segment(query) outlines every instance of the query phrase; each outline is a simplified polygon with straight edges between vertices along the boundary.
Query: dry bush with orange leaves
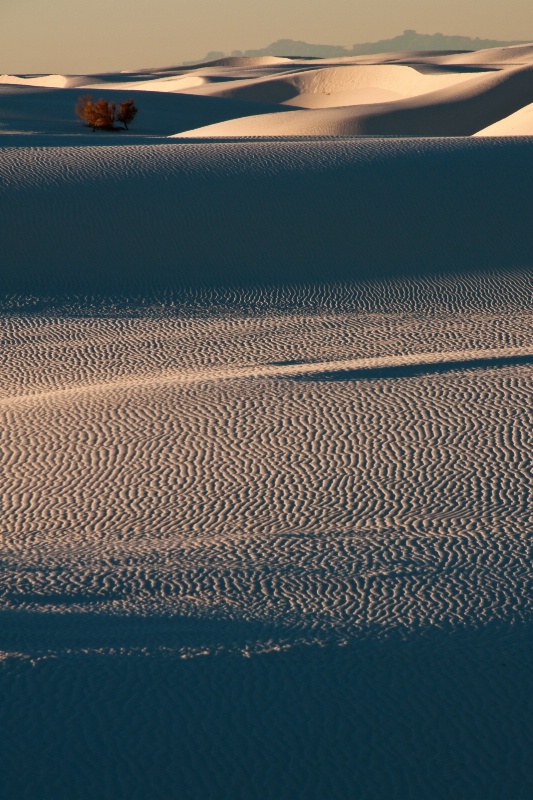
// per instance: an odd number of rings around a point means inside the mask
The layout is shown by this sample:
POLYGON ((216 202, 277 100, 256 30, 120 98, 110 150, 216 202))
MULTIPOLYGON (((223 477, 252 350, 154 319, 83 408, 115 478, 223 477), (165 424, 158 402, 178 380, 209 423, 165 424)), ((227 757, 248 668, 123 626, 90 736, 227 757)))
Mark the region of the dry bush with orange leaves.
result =
POLYGON ((128 100, 124 101, 117 106, 113 103, 100 98, 95 104, 92 97, 88 95, 80 97, 75 109, 77 116, 81 118, 87 126, 93 129, 114 130, 120 130, 123 128, 117 128, 114 123, 118 122, 122 123, 124 129, 128 130, 128 124, 132 122, 138 110, 135 106, 133 100, 128 100))
POLYGON ((119 104, 118 109, 116 113, 116 120, 124 125, 125 129, 128 130, 128 126, 133 120, 137 113, 138 109, 136 108, 132 99, 123 102, 119 104))

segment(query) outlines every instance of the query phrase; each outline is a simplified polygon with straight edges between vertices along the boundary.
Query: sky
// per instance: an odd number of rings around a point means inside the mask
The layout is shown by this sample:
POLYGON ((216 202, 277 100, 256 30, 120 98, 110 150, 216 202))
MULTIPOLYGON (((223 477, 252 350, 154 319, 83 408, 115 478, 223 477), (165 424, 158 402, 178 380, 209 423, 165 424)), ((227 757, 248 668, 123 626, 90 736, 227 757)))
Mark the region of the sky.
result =
POLYGON ((430 34, 437 33, 503 40, 533 40, 533 12, 531 0, 445 0, 327 0, 197 0, 193 3, 182 0, 0 0, 0 74, 48 73, 79 74, 173 65, 203 57, 210 51, 230 51, 261 48, 281 38, 303 40, 311 43, 349 45, 393 37, 408 29, 430 34))

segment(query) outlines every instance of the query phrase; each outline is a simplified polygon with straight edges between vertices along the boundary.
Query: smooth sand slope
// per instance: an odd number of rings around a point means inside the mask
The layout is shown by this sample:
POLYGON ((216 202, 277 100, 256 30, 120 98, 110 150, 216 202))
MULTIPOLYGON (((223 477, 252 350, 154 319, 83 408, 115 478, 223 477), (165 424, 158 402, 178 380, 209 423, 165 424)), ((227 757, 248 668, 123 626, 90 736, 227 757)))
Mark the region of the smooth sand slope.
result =
MULTIPOLYGON (((191 89, 193 93, 236 99, 261 100, 306 108, 352 106, 398 99, 423 94, 473 78, 470 73, 446 73, 438 70, 422 72, 409 66, 391 65, 353 65, 347 64, 320 67, 294 64, 294 71, 284 71, 281 75, 241 78, 236 77, 232 80, 206 82, 204 86, 191 89)), ((195 74, 208 75, 206 70, 195 74)))
POLYGON ((193 132, 197 136, 378 135, 452 136, 470 135, 523 107, 533 100, 532 67, 533 49, 530 45, 456 55, 390 54, 375 57, 372 64, 368 59, 336 59, 331 62, 299 62, 297 71, 261 77, 236 78, 231 82, 212 83, 189 90, 214 96, 263 100, 315 110, 311 115, 297 112, 281 117, 259 116, 246 120, 236 120, 193 132))
MULTIPOLYGON (((323 136, 358 135, 467 136, 530 103, 533 97, 533 66, 528 66, 484 73, 480 76, 469 75, 466 80, 456 80, 444 88, 434 89, 435 81, 428 81, 427 93, 419 84, 416 91, 408 92, 414 81, 404 80, 406 99, 380 102, 378 92, 370 97, 370 106, 366 94, 359 97, 356 91, 352 97, 341 96, 339 105, 344 107, 292 112, 281 116, 269 114, 240 120, 232 120, 190 132, 193 136, 275 136, 300 135, 323 136)), ((412 71, 408 67, 397 66, 388 69, 412 71)), ((374 77, 374 84, 382 82, 374 77)), ((327 104, 315 103, 315 107, 327 104)))
POLYGON ((0 656, 1 794, 13 800, 168 800, 324 800, 528 799, 531 795, 530 755, 533 747, 531 509, 533 317, 533 138, 508 135, 513 117, 525 121, 531 105, 531 47, 466 54, 385 54, 372 60, 224 59, 210 64, 94 76, 6 76, 0 87, 0 349, 0 445, 1 505, 0 656), (73 104, 85 92, 117 100, 133 95, 140 110, 131 132, 89 132, 71 117, 73 104), (371 130, 400 137, 340 137, 340 133, 371 130), (480 136, 448 136, 461 129, 480 136))

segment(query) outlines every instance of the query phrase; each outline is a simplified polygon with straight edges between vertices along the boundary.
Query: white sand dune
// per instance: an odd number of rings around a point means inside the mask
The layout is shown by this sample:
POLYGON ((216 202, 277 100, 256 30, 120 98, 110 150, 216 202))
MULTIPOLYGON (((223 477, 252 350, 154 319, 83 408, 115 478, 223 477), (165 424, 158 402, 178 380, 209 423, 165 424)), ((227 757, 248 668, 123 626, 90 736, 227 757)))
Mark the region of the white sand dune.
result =
POLYGON ((488 698, 498 697, 482 747, 492 755, 489 770, 459 772, 446 796, 463 795, 468 783, 480 798, 510 782, 497 756, 504 745, 515 794, 527 783, 527 759, 513 735, 529 736, 528 675, 530 596, 529 487, 531 362, 511 360, 533 352, 530 271, 510 274, 396 280, 347 288, 302 290, 256 292, 253 307, 236 291, 232 304, 219 307, 194 294, 141 309, 68 302, 29 313, 25 306, 2 315, 5 387, 0 457, 4 468, 2 622, 4 708, 10 729, 4 778, 12 796, 74 794, 81 799, 127 791, 134 798, 179 790, 184 797, 264 793, 290 798, 310 771, 321 787, 305 789, 307 797, 349 795, 349 785, 357 778, 364 794, 386 798, 392 785, 423 798, 438 781, 450 757, 480 756, 475 731, 488 698), (382 761, 390 734, 407 742, 400 765, 383 776, 382 761), (216 734, 224 764, 213 774, 200 768, 216 734), (418 373, 371 374, 376 365, 418 366, 418 373), (323 746, 330 728, 343 734, 333 752, 323 746), (421 717, 436 729, 430 745, 417 727, 421 717), (110 742, 117 731, 117 755, 109 765, 110 742), (365 376, 345 372, 364 361, 365 376), (271 770, 273 761, 285 770, 283 781, 271 770), (436 743, 448 756, 431 760, 436 743), (507 732, 509 707, 513 709, 512 737, 507 732), (92 754, 89 768, 82 760, 88 746, 92 754), (316 763, 308 763, 317 736, 316 763))
POLYGON ((204 62, 204 66, 244 67, 257 67, 270 66, 290 63, 291 59, 287 58, 272 56, 244 57, 237 57, 233 56, 214 60, 208 62, 204 62))
POLYGON ((533 44, 525 44, 506 47, 494 48, 483 50, 444 56, 434 60, 438 63, 446 64, 465 65, 470 64, 480 66, 487 66, 496 65, 500 66, 515 65, 531 65, 533 58, 533 44))
POLYGON ((216 82, 202 87, 201 94, 220 97, 281 103, 308 108, 331 107, 375 103, 420 95, 472 79, 471 73, 452 73, 435 70, 433 74, 421 72, 411 67, 386 65, 364 66, 343 66, 319 68, 315 65, 313 69, 300 69, 293 73, 285 72, 282 76, 245 79, 216 82))
MULTIPOLYGON (((276 136, 299 135, 316 136, 371 135, 463 136, 472 134, 517 110, 531 101, 533 94, 533 68, 529 66, 467 77, 463 80, 450 81, 451 85, 416 96, 412 92, 408 98, 386 103, 375 102, 369 106, 352 104, 347 107, 291 112, 282 116, 260 115, 241 120, 236 119, 183 134, 199 137, 234 136, 276 136)), ((397 66, 389 69, 410 69, 405 67, 397 66)))
POLYGON ((533 136, 533 102, 508 116, 477 132, 474 136, 533 136))
MULTIPOLYGON (((147 80, 135 81, 128 81, 127 88, 129 92, 147 91, 162 92, 179 92, 202 86, 206 83, 206 79, 197 75, 179 75, 175 76, 166 76, 162 77, 154 76, 147 80)), ((125 86, 124 82, 115 82, 111 81, 101 82, 93 80, 85 83, 85 88, 93 90, 102 90, 106 91, 114 89, 124 90, 125 86)))
POLYGON ((202 65, 88 76, 4 76, 0 84, 0 348, 0 447, 1 503, 0 658, 3 795, 14 800, 196 798, 427 800, 523 798, 530 796, 531 712, 531 506, 533 330, 532 70, 531 46, 470 55, 386 54, 370 59, 226 59, 202 65), (133 96, 140 110, 131 132, 87 132, 72 115, 78 96, 88 93, 115 101, 133 96))
POLYGON ((138 136, 188 135, 202 137, 394 135, 407 136, 470 136, 506 118, 533 102, 533 45, 521 46, 458 54, 398 53, 322 60, 272 57, 249 58, 231 57, 185 67, 168 67, 92 76, 1 76, 0 135, 33 132, 43 135, 80 135, 73 113, 76 90, 97 93, 103 97, 118 100, 142 91, 141 111, 136 126, 138 136), (160 94, 180 97, 156 99, 160 94), (282 116, 291 107, 299 109, 282 116))
MULTIPOLYGON (((2 457, 7 468, 2 524, 7 534, 2 592, 6 609, 28 612, 201 616, 216 612, 226 619, 258 625, 257 647, 271 624, 279 627, 281 640, 355 636, 432 625, 529 619, 530 600, 514 603, 517 574, 525 565, 527 542, 520 533, 528 521, 529 391, 533 358, 529 274, 458 278, 453 285, 435 277, 409 305, 394 296, 417 287, 409 278, 372 286, 340 307, 320 311, 322 290, 311 303, 280 314, 264 294, 264 311, 243 316, 238 294, 233 308, 184 315, 173 311, 89 316, 11 313, 3 317, 4 371, 2 457), (362 312, 368 301, 381 311, 362 312), (495 291, 507 298, 498 306, 495 291)), ((174 647, 187 653, 188 641, 177 639, 174 647)), ((146 647, 160 647, 157 635, 146 647)))
POLYGON ((71 88, 82 87, 91 82, 91 78, 87 76, 51 75, 20 77, 22 76, 0 75, 0 85, 4 84, 9 85, 32 86, 51 88, 71 88))

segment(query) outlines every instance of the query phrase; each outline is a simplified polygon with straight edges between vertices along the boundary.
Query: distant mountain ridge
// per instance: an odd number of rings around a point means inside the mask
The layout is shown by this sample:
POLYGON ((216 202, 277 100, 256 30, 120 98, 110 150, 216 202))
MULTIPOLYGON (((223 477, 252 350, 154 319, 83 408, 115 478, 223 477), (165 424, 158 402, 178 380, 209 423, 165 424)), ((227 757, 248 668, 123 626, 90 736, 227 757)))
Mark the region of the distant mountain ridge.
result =
POLYGON ((334 57, 366 55, 386 52, 405 51, 439 51, 443 50, 462 51, 472 51, 505 46, 523 44, 527 41, 503 41, 465 37, 456 35, 448 36, 440 33, 430 34, 422 34, 408 28, 401 35, 371 43, 354 44, 351 48, 338 45, 310 44, 306 42, 287 39, 281 39, 261 49, 231 52, 211 51, 204 58, 183 63, 188 64, 219 59, 230 55, 236 57, 281 56, 329 58, 334 57))

